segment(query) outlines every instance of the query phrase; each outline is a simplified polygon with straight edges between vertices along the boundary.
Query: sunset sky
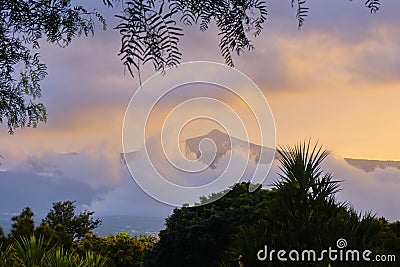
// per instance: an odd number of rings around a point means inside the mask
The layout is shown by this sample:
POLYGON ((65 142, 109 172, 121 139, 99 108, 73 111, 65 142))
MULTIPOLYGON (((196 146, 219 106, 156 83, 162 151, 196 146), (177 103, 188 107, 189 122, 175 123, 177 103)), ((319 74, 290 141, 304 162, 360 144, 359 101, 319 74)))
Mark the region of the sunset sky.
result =
MULTIPOLYGON (((400 160, 400 125, 397 120, 400 116, 400 54, 399 1, 382 1, 381 9, 375 14, 371 14, 361 1, 307 1, 311 11, 301 29, 297 29, 296 10, 290 8, 290 1, 268 0, 269 16, 260 37, 253 38, 255 49, 235 58, 235 67, 250 77, 260 88, 268 101, 275 119, 277 145, 291 145, 310 138, 322 144, 333 153, 334 157, 340 159, 345 157, 369 159, 400 160)), ((15 169, 29 157, 45 158, 52 154, 83 153, 91 160, 90 166, 101 166, 109 177, 87 182, 93 187, 116 185, 119 178, 119 154, 122 150, 121 138, 124 113, 131 97, 139 85, 138 79, 130 77, 117 55, 120 43, 119 33, 113 29, 119 21, 112 16, 121 8, 107 9, 101 5, 100 1, 92 6, 103 12, 108 22, 108 29, 104 32, 98 27, 93 38, 81 38, 74 40, 70 46, 63 49, 43 43, 40 51, 42 60, 48 66, 48 75, 42 84, 43 92, 42 102, 47 106, 48 122, 35 129, 27 128, 17 130, 14 135, 9 135, 5 124, 0 127, 0 153, 5 159, 0 169, 15 169)), ((219 41, 216 28, 212 26, 209 31, 203 33, 195 26, 186 28, 180 43, 184 62, 201 60, 224 63, 218 47, 219 41)), ((141 73, 143 81, 155 73, 151 66, 145 66, 141 73)), ((382 213, 392 215, 399 210, 396 206, 382 213)), ((191 135, 206 133, 210 129, 206 127, 191 135)), ((395 180, 395 190, 399 189, 399 180, 395 180)), ((394 173, 390 177, 400 177, 400 172, 394 173)), ((209 89, 205 94, 212 95, 213 90, 209 89)), ((193 88, 188 90, 189 96, 193 88)))
MULTIPOLYGON (((285 1, 271 1, 268 6, 270 15, 261 36, 253 39, 256 49, 235 59, 236 67, 254 80, 263 91, 271 107, 276 123, 278 144, 290 144, 308 138, 316 139, 336 153, 346 157, 400 160, 399 124, 395 122, 400 114, 398 99, 400 99, 400 38, 397 12, 400 4, 395 1, 385 1, 377 14, 373 15, 360 3, 342 0, 323 4, 317 1, 310 1, 310 13, 303 28, 297 29, 295 13, 285 1)), ((121 128, 124 112, 130 98, 138 86, 138 79, 132 79, 124 70, 117 56, 119 45, 119 35, 113 28, 118 21, 111 15, 116 11, 98 7, 105 12, 109 25, 106 33, 98 29, 94 38, 83 38, 76 40, 68 48, 64 49, 42 44, 42 59, 48 66, 48 75, 43 84, 43 102, 47 105, 49 117, 48 122, 37 129, 18 130, 15 135, 9 137, 4 126, 1 132, 1 147, 12 147, 15 154, 53 150, 57 152, 76 152, 85 147, 109 146, 119 147, 121 128)), ((187 28, 180 44, 184 57, 182 61, 205 60, 223 62, 218 50, 218 37, 214 28, 205 33, 199 32, 196 27, 187 28)), ((151 67, 143 69, 142 80, 154 73, 151 67)))

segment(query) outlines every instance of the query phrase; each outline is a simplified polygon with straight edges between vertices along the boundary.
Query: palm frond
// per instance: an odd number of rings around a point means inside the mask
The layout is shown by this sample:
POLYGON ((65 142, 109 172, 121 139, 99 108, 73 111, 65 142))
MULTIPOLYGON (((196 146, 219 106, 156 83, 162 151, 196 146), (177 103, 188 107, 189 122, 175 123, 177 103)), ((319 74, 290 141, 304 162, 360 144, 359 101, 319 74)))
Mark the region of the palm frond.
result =
POLYGON ((312 148, 310 141, 298 144, 293 147, 289 146, 285 147, 281 146, 278 151, 280 164, 279 168, 281 172, 277 175, 281 178, 272 185, 277 189, 282 189, 291 186, 301 191, 303 195, 310 199, 317 200, 326 200, 333 196, 340 190, 339 181, 333 180, 331 173, 324 173, 321 169, 321 165, 324 160, 329 154, 328 150, 324 150, 316 143, 312 148))

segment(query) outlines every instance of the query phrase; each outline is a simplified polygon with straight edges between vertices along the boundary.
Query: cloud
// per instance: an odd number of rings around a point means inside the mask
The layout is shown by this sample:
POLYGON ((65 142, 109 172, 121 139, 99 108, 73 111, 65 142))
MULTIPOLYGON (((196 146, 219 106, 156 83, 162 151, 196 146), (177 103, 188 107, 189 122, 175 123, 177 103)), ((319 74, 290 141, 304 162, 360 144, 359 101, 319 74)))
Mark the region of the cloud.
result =
POLYGON ((5 172, 0 172, 0 213, 8 212, 11 213, 19 213, 24 207, 30 207, 35 213, 37 218, 42 218, 48 212, 51 207, 53 202, 69 200, 76 200, 79 210, 84 204, 89 205, 97 195, 104 194, 104 189, 94 189, 84 182, 70 179, 54 179, 43 172, 39 173, 32 171, 30 172, 22 170, 12 170, 5 172))
POLYGON ((400 189, 400 170, 392 168, 387 168, 383 169, 377 168, 372 172, 368 172, 355 168, 350 165, 343 159, 337 156, 333 155, 328 157, 323 166, 324 169, 332 173, 336 180, 344 180, 341 184, 342 191, 338 193, 338 199, 343 202, 347 201, 350 204, 358 211, 366 212, 370 211, 378 216, 378 217, 383 216, 389 220, 392 221, 400 220, 400 207, 396 204, 400 202, 400 196, 398 193, 400 189))
MULTIPOLYGON (((383 216, 392 221, 400 220, 400 209, 396 203, 399 203, 400 197, 398 193, 400 189, 400 170, 391 168, 379 169, 379 168, 372 172, 365 172, 350 165, 342 158, 335 155, 330 155, 323 164, 323 169, 330 172, 334 175, 334 179, 342 181, 340 185, 342 189, 337 195, 339 202, 346 202, 353 206, 358 212, 362 213, 370 211, 379 217, 383 216)), ((97 211, 102 214, 130 214, 138 212, 146 215, 167 214, 171 211, 171 207, 163 204, 153 199, 142 191, 131 178, 127 170, 123 170, 120 184, 102 198, 97 200, 91 204, 90 208, 97 211)), ((191 179, 183 173, 174 173, 173 182, 183 183, 187 186, 200 185, 199 182, 204 184, 209 182, 217 177, 227 165, 229 154, 220 159, 215 169, 208 168, 206 171, 196 175, 196 179, 191 179)), ((271 170, 263 184, 265 188, 271 188, 271 186, 278 178, 278 173, 280 173, 278 161, 274 161, 271 170)), ((248 166, 241 181, 248 181, 254 171, 255 166, 254 162, 250 161, 248 166)), ((233 168, 239 164, 234 162, 229 168, 233 168)))
MULTIPOLYGON (((107 165, 101 157, 94 159, 89 155, 82 153, 64 155, 48 154, 41 156, 30 156, 22 160, 6 160, 1 164, 6 171, 0 173, 0 212, 19 212, 24 206, 30 206, 41 215, 48 211, 52 202, 64 200, 76 200, 80 209, 87 209, 95 211, 97 216, 116 215, 136 215, 162 217, 171 213, 172 207, 155 200, 144 192, 135 182, 125 166, 118 164, 118 172, 113 174, 117 176, 110 180, 116 166, 107 165)), ((367 172, 353 167, 340 157, 334 154, 327 158, 323 165, 323 169, 332 173, 336 180, 344 180, 341 184, 342 190, 337 195, 339 201, 350 203, 359 212, 371 211, 392 221, 399 220, 400 209, 397 204, 400 200, 398 193, 400 189, 400 170, 394 168, 376 169, 372 172, 367 172)), ((215 168, 210 168, 191 177, 184 172, 175 172, 168 178, 174 182, 189 186, 206 184, 220 175, 228 165, 230 153, 226 153, 218 162, 215 168)), ((275 160, 272 168, 263 185, 269 189, 273 183, 277 179, 279 171, 279 163, 275 160)), ((241 181, 247 181, 252 175, 256 166, 254 161, 250 160, 241 181)), ((241 165, 237 161, 231 162, 230 168, 237 168, 241 165)), ((165 168, 165 163, 158 162, 157 168, 165 168)), ((182 167, 178 158, 174 158, 176 164, 182 167)), ((163 174, 172 174, 166 169, 163 174)), ((242 150, 234 151, 244 155, 242 150)), ((146 170, 142 170, 141 174, 146 175, 146 170)), ((140 163, 140 157, 135 157, 136 160, 140 163)), ((234 169, 235 174, 242 171, 234 169)), ((114 157, 119 160, 117 153, 114 157)), ((238 160, 245 160, 243 156, 238 160)))
POLYGON ((126 167, 125 167, 121 173, 121 178, 119 184, 110 191, 86 206, 88 210, 94 210, 98 216, 121 215, 136 215, 154 217, 167 217, 172 211, 173 207, 164 204, 154 199, 145 193, 135 182, 132 178, 126 167))
POLYGON ((85 184, 94 190, 98 190, 111 187, 119 183, 120 175, 120 164, 119 153, 113 153, 114 159, 112 160, 105 155, 97 154, 92 154, 91 151, 83 151, 79 153, 57 154, 49 152, 41 155, 29 155, 25 157, 18 158, 6 157, 2 162, 2 167, 4 170, 4 176, 14 175, 17 176, 21 173, 21 177, 29 176, 29 174, 53 181, 59 182, 68 181, 72 181, 85 184))
POLYGON ((28 205, 36 213, 38 218, 43 218, 55 201, 76 200, 78 210, 86 209, 95 211, 96 216, 109 215, 133 215, 162 217, 166 216, 172 211, 172 207, 161 204, 144 193, 136 184, 125 167, 121 165, 119 152, 114 154, 117 165, 110 165, 103 156, 94 157, 89 153, 82 152, 62 155, 50 153, 39 156, 31 156, 21 159, 14 159, 6 158, 2 165, 5 170, 0 173, 0 214, 7 212, 17 213, 28 205))

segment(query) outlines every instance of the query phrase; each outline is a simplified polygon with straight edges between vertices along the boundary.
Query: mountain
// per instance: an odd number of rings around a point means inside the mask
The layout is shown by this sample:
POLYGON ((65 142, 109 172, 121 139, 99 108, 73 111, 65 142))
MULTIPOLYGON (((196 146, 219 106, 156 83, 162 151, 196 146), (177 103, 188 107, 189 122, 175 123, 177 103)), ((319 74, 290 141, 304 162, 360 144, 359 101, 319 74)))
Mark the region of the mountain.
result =
MULTIPOLYGON (((260 162, 260 152, 263 151, 263 156, 262 163, 267 163, 271 158, 273 152, 273 148, 264 147, 232 137, 216 129, 215 129, 204 135, 192 138, 186 139, 184 143, 184 150, 187 157, 189 157, 194 154, 196 160, 201 157, 201 153, 199 144, 203 139, 208 138, 213 140, 216 146, 216 155, 214 160, 211 165, 211 168, 215 168, 219 159, 220 159, 234 148, 239 147, 245 148, 245 146, 249 145, 250 153, 250 159, 253 159, 256 163, 260 162)), ((400 169, 400 161, 382 160, 357 159, 349 158, 345 158, 345 161, 352 166, 360 169, 366 172, 371 172, 378 168, 384 169, 390 167, 400 169)), ((203 153, 215 155, 207 150, 208 146, 203 153)), ((275 154, 275 159, 279 157, 278 150, 275 154)))
MULTIPOLYGON (((271 161, 271 159, 279 159, 279 153, 277 150, 275 154, 272 148, 260 146, 231 136, 217 129, 213 129, 207 134, 187 139, 181 143, 181 148, 187 158, 194 160, 199 159, 208 164, 211 162, 210 166, 211 170, 217 168, 218 161, 233 149, 238 148, 245 152, 246 146, 249 146, 249 159, 254 161, 254 163, 267 163, 271 161), (200 146, 201 141, 205 139, 209 139, 213 140, 215 147, 209 143, 205 143, 200 146), (200 149, 201 146, 203 150, 203 158, 200 149), (215 158, 214 157, 214 149, 216 149, 215 158), (262 158, 260 161, 261 150, 262 152, 262 158)), ((347 163, 354 167, 362 170, 366 172, 372 172, 377 168, 384 169, 390 167, 400 169, 400 161, 384 160, 357 159, 349 158, 344 158, 347 163)), ((129 152, 127 153, 121 153, 120 158, 121 163, 125 164, 125 160, 135 160, 140 156, 140 152, 129 152)))
POLYGON ((381 160, 377 160, 359 159, 345 158, 345 161, 354 167, 364 170, 366 172, 371 172, 375 170, 376 168, 380 168, 383 169, 389 167, 400 169, 400 161, 391 161, 389 160, 385 161, 381 160))
MULTIPOLYGON (((244 141, 230 136, 216 129, 215 129, 204 135, 192 138, 186 139, 184 143, 184 149, 186 156, 190 158, 191 155, 194 154, 196 159, 201 158, 200 143, 203 140, 207 138, 213 140, 216 147, 216 151, 215 158, 210 167, 215 168, 219 160, 234 148, 245 149, 248 145, 249 149, 249 159, 254 161, 256 163, 267 163, 273 160, 274 154, 274 149, 267 147, 260 146, 255 144, 244 141), (262 157, 260 160, 260 155, 262 157)), ((210 153, 210 154, 214 155, 213 148, 207 151, 209 148, 206 146, 204 153, 206 154, 210 153)), ((206 155, 206 159, 208 155, 206 155)))

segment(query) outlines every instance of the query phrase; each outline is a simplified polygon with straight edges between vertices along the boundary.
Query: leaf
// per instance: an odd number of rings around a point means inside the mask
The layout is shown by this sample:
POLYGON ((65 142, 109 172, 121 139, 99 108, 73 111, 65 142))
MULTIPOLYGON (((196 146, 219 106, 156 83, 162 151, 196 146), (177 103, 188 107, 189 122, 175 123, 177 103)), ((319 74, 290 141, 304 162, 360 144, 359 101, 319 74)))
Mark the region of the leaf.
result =
POLYGON ((166 13, 164 11, 164 4, 163 2, 157 10, 154 9, 154 2, 151 1, 146 4, 141 1, 136 0, 126 4, 124 11, 124 15, 117 17, 122 20, 116 27, 120 32, 121 36, 121 46, 119 54, 133 77, 133 69, 139 71, 141 65, 151 62, 156 70, 163 70, 168 67, 178 64, 181 57, 178 46, 179 37, 183 35, 182 29, 176 26, 176 21, 172 18, 177 11, 173 9, 166 13))
POLYGON ((365 2, 365 6, 370 9, 371 14, 372 13, 376 13, 380 8, 380 0, 368 0, 365 2))

